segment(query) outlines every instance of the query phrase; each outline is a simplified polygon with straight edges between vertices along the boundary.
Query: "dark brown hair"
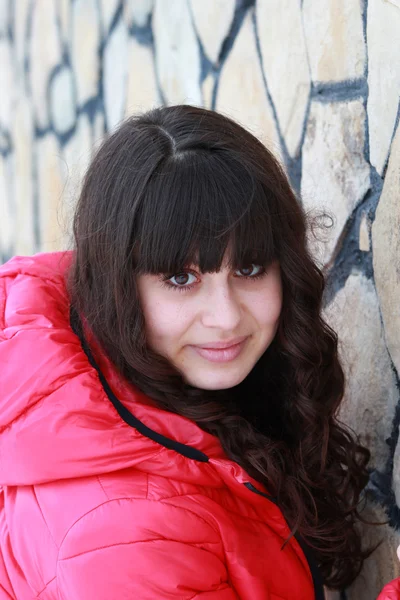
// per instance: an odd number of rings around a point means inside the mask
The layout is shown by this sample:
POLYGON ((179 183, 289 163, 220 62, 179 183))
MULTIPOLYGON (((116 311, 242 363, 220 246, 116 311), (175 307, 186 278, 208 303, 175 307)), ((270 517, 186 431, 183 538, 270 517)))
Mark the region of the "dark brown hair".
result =
POLYGON ((344 378, 337 351, 337 336, 320 315, 325 279, 308 252, 306 217, 279 164, 261 142, 233 121, 215 112, 189 106, 163 107, 126 120, 101 146, 88 169, 74 218, 75 256, 69 283, 72 304, 85 318, 92 331, 121 374, 155 400, 161 408, 187 417, 220 439, 226 454, 266 487, 279 504, 293 532, 298 531, 315 552, 326 585, 339 589, 354 581, 368 552, 362 549, 358 529, 360 495, 367 482, 368 450, 360 445, 354 433, 338 421, 337 415, 344 391, 344 378), (137 273, 177 273, 188 263, 196 263, 202 272, 215 272, 220 268, 229 243, 231 266, 237 269, 252 262, 264 265, 279 260, 283 289, 283 305, 277 337, 242 383, 231 390, 205 391, 187 385, 179 374, 167 361, 147 347, 143 315, 140 307, 135 280, 137 273))

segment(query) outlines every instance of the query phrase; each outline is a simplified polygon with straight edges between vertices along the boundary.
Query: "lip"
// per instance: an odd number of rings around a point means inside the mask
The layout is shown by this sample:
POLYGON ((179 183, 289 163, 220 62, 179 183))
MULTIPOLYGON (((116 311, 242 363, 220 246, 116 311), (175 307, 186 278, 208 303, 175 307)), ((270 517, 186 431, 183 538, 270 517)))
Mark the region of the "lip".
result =
POLYGON ((249 336, 244 336, 228 342, 219 342, 203 345, 205 346, 192 346, 195 351, 202 357, 211 362, 219 362, 219 363, 232 361, 239 356, 249 336))
POLYGON ((239 344, 245 340, 249 336, 242 336, 226 341, 217 342, 201 344, 194 346, 195 348, 212 349, 218 350, 221 349, 225 349, 235 345, 239 344))

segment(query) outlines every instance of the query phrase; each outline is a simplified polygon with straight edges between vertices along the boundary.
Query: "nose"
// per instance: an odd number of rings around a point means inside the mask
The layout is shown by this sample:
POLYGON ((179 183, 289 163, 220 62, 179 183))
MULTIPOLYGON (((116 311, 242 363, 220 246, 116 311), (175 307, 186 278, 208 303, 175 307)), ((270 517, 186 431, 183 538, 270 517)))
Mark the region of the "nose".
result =
POLYGON ((241 308, 239 300, 231 289, 227 285, 222 287, 217 286, 212 290, 208 290, 207 296, 204 300, 204 308, 202 316, 202 323, 204 327, 216 328, 233 332, 238 327, 241 317, 241 308))

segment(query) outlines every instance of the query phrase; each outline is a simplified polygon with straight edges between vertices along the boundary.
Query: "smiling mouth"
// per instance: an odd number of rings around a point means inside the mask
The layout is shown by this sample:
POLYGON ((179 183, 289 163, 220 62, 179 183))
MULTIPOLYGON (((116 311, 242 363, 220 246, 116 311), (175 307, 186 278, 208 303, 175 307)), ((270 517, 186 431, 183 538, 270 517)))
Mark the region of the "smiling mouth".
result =
POLYGON ((192 346, 195 351, 203 358, 212 362, 229 362, 235 360, 241 353, 246 343, 248 336, 236 339, 240 340, 228 345, 228 342, 224 342, 212 344, 205 346, 192 346))

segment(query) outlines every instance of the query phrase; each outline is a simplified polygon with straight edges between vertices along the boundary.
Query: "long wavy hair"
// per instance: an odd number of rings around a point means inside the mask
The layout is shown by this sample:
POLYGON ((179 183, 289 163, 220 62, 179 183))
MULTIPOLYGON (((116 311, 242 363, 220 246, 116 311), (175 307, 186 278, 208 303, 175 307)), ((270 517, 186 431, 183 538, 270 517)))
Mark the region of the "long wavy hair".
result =
POLYGON ((371 550, 363 550, 357 524, 361 518, 360 501, 368 479, 367 464, 371 455, 352 431, 337 419, 344 390, 344 377, 337 350, 337 335, 321 317, 324 277, 307 250, 307 218, 277 160, 261 142, 235 122, 215 112, 184 105, 159 108, 128 119, 100 146, 87 172, 74 218, 75 253, 69 279, 71 303, 84 317, 89 327, 119 372, 166 410, 183 415, 219 438, 227 456, 238 463, 276 498, 293 533, 298 531, 314 551, 326 585, 340 589, 354 581, 371 550), (148 348, 143 314, 139 302, 136 280, 138 273, 179 273, 189 263, 197 264, 201 272, 215 272, 220 269, 228 247, 232 269, 253 263, 267 265, 279 260, 283 290, 283 306, 276 338, 243 382, 230 390, 206 391, 189 386, 167 360, 148 348))

